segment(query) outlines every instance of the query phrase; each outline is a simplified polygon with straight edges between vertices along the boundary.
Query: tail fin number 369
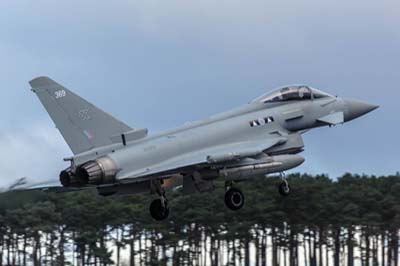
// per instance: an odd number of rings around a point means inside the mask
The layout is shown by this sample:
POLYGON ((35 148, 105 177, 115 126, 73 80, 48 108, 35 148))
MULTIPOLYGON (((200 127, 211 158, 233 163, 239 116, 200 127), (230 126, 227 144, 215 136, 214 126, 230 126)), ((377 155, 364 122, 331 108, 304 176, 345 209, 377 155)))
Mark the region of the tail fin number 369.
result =
POLYGON ((55 91, 55 98, 58 99, 62 98, 66 96, 66 91, 64 90, 57 90, 59 91, 55 91))

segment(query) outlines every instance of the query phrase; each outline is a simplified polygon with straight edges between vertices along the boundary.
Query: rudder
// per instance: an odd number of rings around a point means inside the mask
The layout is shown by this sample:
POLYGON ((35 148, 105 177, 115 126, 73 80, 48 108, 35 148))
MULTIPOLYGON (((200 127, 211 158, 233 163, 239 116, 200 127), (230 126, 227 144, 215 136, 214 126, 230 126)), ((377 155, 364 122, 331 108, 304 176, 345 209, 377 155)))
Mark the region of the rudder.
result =
POLYGON ((39 77, 29 82, 32 88, 47 111, 58 129, 74 154, 78 154, 95 148, 113 144, 111 137, 120 134, 127 132, 133 129, 85 100, 56 82, 47 77, 39 77))

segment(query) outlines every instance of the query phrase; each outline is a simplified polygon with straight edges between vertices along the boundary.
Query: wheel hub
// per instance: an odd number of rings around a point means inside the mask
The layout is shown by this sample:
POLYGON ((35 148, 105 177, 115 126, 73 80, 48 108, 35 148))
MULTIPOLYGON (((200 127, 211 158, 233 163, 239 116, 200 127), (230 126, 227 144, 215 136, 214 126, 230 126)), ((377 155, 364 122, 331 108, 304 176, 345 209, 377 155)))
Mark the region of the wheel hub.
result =
POLYGON ((242 196, 238 193, 234 193, 232 196, 231 200, 232 200, 233 205, 238 206, 240 206, 242 202, 242 196))
POLYGON ((229 188, 231 189, 228 189, 225 195, 225 203, 228 208, 234 211, 236 211, 242 208, 244 205, 245 200, 244 197, 243 193, 239 190, 234 188, 229 188))

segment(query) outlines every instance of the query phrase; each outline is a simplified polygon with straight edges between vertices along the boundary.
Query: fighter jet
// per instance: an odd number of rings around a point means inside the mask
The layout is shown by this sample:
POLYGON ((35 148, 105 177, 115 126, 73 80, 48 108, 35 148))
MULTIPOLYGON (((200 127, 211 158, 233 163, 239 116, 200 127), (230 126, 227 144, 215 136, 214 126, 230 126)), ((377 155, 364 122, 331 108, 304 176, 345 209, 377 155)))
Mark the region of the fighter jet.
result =
POLYGON ((246 201, 244 195, 237 187, 237 183, 254 178, 267 176, 271 174, 280 174, 282 181, 277 192, 284 196, 289 195, 291 188, 283 173, 302 164, 305 160, 300 154, 304 149, 302 135, 312 129, 325 126, 336 126, 352 120, 375 110, 378 106, 364 102, 339 98, 306 85, 297 85, 285 86, 264 95, 241 107, 159 134, 149 135, 146 128, 133 128, 118 120, 54 81, 47 77, 39 77, 29 82, 33 91, 42 103, 73 153, 73 157, 63 159, 71 164, 59 174, 62 191, 74 191, 84 189, 96 189, 102 196, 121 195, 149 192, 158 197, 151 203, 150 213, 155 220, 161 221, 169 216, 170 208, 166 193, 169 189, 182 186, 185 193, 209 192, 213 190, 215 180, 224 180, 226 185, 225 203, 228 208, 235 211, 241 209, 246 201))

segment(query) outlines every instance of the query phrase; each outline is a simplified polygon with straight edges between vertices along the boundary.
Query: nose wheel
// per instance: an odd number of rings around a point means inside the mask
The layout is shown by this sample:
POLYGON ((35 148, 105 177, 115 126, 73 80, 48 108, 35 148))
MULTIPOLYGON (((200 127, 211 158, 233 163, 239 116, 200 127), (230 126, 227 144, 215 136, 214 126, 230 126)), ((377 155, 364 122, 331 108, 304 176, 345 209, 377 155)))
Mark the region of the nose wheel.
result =
POLYGON ((228 187, 226 192, 225 195, 225 205, 231 210, 235 211, 239 210, 243 207, 245 203, 245 199, 244 195, 241 190, 240 190, 236 188, 232 188, 231 186, 226 186, 228 187))
POLYGON ((289 184, 285 174, 283 172, 279 175, 281 175, 281 179, 282 181, 280 185, 279 186, 279 194, 285 197, 291 194, 291 188, 289 184))

